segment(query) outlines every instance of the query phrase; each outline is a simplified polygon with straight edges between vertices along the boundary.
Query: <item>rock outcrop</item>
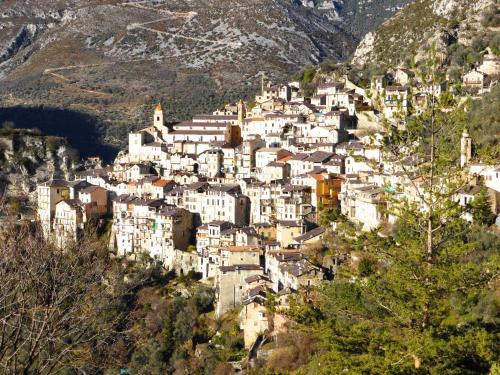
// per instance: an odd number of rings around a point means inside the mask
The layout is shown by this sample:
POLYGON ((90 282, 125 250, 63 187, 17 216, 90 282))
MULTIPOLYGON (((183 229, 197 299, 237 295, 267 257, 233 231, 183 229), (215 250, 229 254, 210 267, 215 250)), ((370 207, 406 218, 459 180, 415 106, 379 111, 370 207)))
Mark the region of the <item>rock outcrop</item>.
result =
POLYGON ((14 130, 0 130, 0 191, 5 192, 9 195, 15 196, 24 195, 31 195, 36 189, 38 183, 54 178, 69 179, 73 177, 73 172, 79 163, 78 153, 63 138, 39 135, 31 131, 12 129, 14 130))
POLYGON ((358 66, 363 66, 371 62, 387 66, 404 65, 409 58, 417 62, 428 57, 428 51, 433 47, 441 60, 446 60, 449 56, 448 47, 452 44, 457 43, 468 48, 477 37, 486 43, 490 39, 484 36, 489 32, 496 32, 481 24, 484 11, 494 6, 493 0, 474 1, 470 0, 416 0, 377 28, 374 32, 366 35, 355 51, 352 63, 358 66))

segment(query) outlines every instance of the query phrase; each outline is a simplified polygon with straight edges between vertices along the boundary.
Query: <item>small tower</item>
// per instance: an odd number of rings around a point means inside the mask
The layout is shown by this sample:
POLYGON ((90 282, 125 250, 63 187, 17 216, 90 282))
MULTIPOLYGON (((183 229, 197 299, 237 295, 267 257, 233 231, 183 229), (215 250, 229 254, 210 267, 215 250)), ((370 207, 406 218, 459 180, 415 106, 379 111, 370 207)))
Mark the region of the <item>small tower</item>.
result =
POLYGON ((460 163, 461 167, 463 167, 467 165, 470 161, 472 156, 472 140, 466 128, 464 128, 461 138, 461 154, 460 163))
POLYGON ((160 130, 162 129, 164 125, 163 112, 161 105, 162 104, 157 104, 157 105, 154 112, 154 127, 155 127, 160 130))
POLYGON ((246 109, 244 103, 242 99, 240 99, 240 100, 237 107, 238 111, 238 125, 242 126, 243 125, 243 121, 246 117, 246 109))

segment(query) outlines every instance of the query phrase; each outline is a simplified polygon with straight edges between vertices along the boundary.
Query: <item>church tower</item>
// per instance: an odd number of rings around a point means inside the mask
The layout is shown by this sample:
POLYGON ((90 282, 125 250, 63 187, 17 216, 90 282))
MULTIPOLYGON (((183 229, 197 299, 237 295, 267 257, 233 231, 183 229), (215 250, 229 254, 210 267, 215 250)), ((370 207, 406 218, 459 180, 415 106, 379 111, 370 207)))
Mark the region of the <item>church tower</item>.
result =
POLYGON ((241 127, 243 124, 243 120, 245 119, 246 115, 246 109, 244 103, 242 99, 240 99, 240 100, 237 107, 238 109, 238 125, 241 127))
POLYGON ((463 167, 467 165, 470 161, 472 156, 472 140, 466 128, 464 128, 461 138, 461 154, 460 163, 461 167, 463 167))
POLYGON ((162 104, 157 104, 157 105, 154 112, 154 127, 158 129, 158 130, 162 130, 164 126, 163 111, 161 105, 162 104))

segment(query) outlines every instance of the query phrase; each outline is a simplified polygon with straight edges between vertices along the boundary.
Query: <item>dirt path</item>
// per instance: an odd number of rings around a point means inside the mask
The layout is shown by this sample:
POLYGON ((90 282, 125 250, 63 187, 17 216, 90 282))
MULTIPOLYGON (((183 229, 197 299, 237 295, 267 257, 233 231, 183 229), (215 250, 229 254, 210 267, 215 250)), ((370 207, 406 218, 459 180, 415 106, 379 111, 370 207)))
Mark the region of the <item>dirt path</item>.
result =
POLYGON ((78 69, 82 69, 121 64, 125 64, 149 61, 158 61, 177 58, 195 54, 201 54, 218 50, 222 47, 233 48, 242 46, 241 42, 231 42, 211 39, 198 37, 193 37, 184 35, 174 32, 161 31, 146 26, 156 23, 170 20, 177 17, 186 19, 186 24, 198 14, 197 12, 176 12, 143 5, 144 4, 151 4, 151 0, 145 0, 134 2, 125 2, 118 4, 123 7, 132 7, 140 9, 152 11, 170 16, 142 23, 131 23, 126 26, 127 32, 138 29, 145 30, 156 34, 167 35, 173 38, 181 38, 210 44, 210 46, 199 51, 193 51, 155 58, 144 58, 88 64, 79 64, 63 66, 45 69, 42 75, 52 75, 71 84, 70 79, 61 75, 55 73, 58 72, 78 69))

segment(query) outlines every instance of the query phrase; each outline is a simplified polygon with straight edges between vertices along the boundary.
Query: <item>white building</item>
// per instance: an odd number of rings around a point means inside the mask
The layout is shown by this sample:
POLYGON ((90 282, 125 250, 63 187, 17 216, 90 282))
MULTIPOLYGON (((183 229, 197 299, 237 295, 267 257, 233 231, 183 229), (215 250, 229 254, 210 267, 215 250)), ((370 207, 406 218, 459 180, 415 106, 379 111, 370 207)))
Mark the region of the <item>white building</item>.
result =
POLYGON ((406 116, 408 110, 409 104, 408 100, 409 90, 408 86, 389 86, 385 88, 384 104, 384 108, 383 112, 385 117, 388 119, 394 119, 396 115, 406 116))
POLYGON ((377 186, 373 185, 358 186, 351 184, 344 184, 339 198, 341 202, 341 212, 352 221, 361 225, 363 230, 371 230, 377 228, 386 219, 386 215, 384 211, 386 204, 382 194, 382 189, 377 186))

